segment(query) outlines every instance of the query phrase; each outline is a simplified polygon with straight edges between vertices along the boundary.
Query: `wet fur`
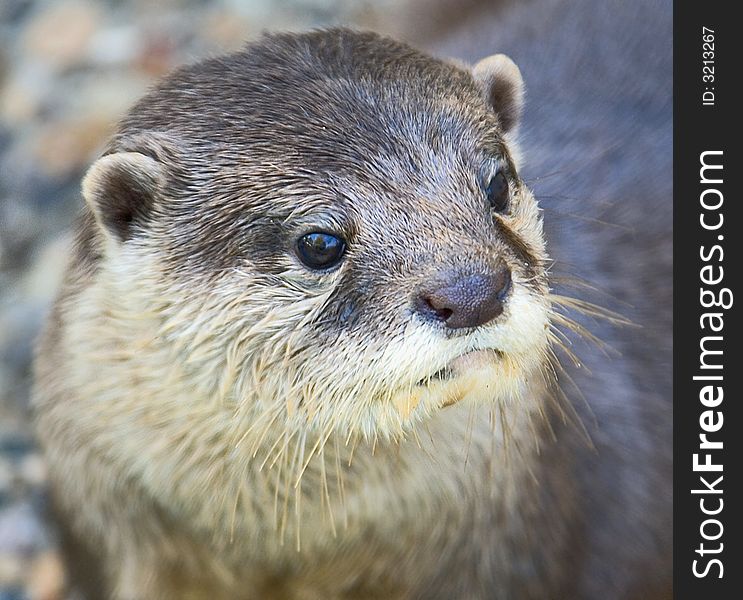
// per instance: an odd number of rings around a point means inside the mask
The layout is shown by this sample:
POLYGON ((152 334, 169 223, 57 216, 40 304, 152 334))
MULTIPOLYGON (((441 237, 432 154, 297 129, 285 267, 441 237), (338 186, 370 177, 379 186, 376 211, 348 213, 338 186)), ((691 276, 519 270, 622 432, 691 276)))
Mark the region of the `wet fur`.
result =
MULTIPOLYGON (((487 229, 472 204, 455 194, 457 180, 429 180, 433 173, 462 173, 436 161, 453 153, 445 147, 429 155, 404 142, 427 130, 404 131, 395 159, 371 161, 380 173, 355 168, 377 141, 347 139, 345 164, 309 137, 311 162, 302 165, 301 129, 291 122, 280 132, 252 123, 204 123, 203 128, 224 133, 203 147, 193 140, 215 138, 201 133, 193 118, 219 100, 220 89, 175 118, 169 107, 190 73, 182 71, 124 123, 109 152, 137 150, 168 166, 169 190, 180 195, 182 210, 141 220, 141 230, 158 233, 123 245, 103 234, 90 213, 84 217, 67 283, 53 315, 38 362, 40 429, 55 476, 55 492, 74 539, 100 551, 109 592, 120 598, 445 598, 644 597, 668 589, 666 500, 642 495, 665 475, 662 464, 639 467, 626 445, 650 448, 646 430, 656 426, 664 387, 627 359, 601 357, 595 349, 582 349, 597 379, 579 369, 558 376, 565 387, 575 378, 594 411, 574 416, 553 385, 545 318, 554 308, 543 271, 550 266, 538 220, 530 210, 497 228, 487 229), (357 206, 369 191, 394 203, 405 197, 412 223, 369 212, 358 215, 399 235, 420 238, 421 218, 433 233, 431 245, 411 249, 409 258, 377 252, 351 257, 368 268, 343 281, 339 272, 332 284, 309 280, 267 242, 290 234, 280 227, 300 196, 321 207, 331 193, 357 206), (425 279, 433 255, 486 262, 488 244, 511 261, 527 257, 517 274, 518 292, 502 327, 454 341, 402 317, 380 331, 379 310, 404 314, 402 291, 425 279), (401 410, 387 382, 410 387, 470 345, 511 344, 515 359, 495 398, 474 396, 442 410, 443 397, 401 410), (247 180, 252 196, 266 200, 276 211, 253 223, 242 221, 244 192, 247 180), (342 348, 378 378, 364 384, 343 368, 342 348), (270 374, 305 365, 320 348, 324 355, 312 370, 278 380, 270 374), (237 150, 231 126, 256 137, 237 150), (631 413, 636 388, 647 419, 631 413), (298 148, 289 165, 279 162, 287 148, 298 148), (492 239, 469 239, 474 231, 493 231, 492 239), (591 448, 575 419, 590 428, 591 448), (166 132, 156 131, 165 118, 176 123, 166 132), (357 398, 346 406, 322 398, 357 398), (615 403, 606 400, 609 389, 622 391, 615 403), (385 409, 371 408, 365 398, 377 398, 385 409), (286 335, 307 326, 311 336, 286 335), (219 161, 198 160, 206 154, 218 154, 219 161), (622 537, 620 524, 637 533, 622 537), (370 296, 381 309, 365 306, 370 296)), ((450 142, 477 139, 456 129, 464 105, 487 121, 486 107, 464 75, 411 54, 415 75, 427 77, 432 112, 452 110, 450 131, 450 142)), ((349 114, 368 132, 383 130, 384 111, 356 111, 349 114)), ((639 308, 632 316, 650 324, 660 348, 666 348, 665 329, 639 308)), ((626 351, 633 360, 647 336, 632 329, 626 351)), ((618 284, 605 264, 600 287, 615 294, 618 284)), ((604 339, 625 346, 613 329, 591 323, 604 339)), ((598 237, 610 249, 626 242, 598 237)), ((334 135, 345 135, 342 113, 334 135)))

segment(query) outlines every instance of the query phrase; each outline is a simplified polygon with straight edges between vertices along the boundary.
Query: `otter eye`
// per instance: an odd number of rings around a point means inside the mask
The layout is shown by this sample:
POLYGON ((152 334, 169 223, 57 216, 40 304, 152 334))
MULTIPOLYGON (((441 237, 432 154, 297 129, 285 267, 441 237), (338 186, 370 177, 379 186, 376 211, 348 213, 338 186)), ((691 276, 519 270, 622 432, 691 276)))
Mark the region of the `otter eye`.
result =
POLYGON ((499 172, 491 178, 485 190, 489 203, 495 211, 501 213, 508 210, 510 197, 509 192, 509 185, 503 172, 499 172))
POLYGON ((343 239, 331 234, 322 232, 313 232, 300 237, 297 243, 297 252, 300 259, 307 267, 317 270, 323 270, 335 266, 341 259, 345 251, 346 244, 343 239))

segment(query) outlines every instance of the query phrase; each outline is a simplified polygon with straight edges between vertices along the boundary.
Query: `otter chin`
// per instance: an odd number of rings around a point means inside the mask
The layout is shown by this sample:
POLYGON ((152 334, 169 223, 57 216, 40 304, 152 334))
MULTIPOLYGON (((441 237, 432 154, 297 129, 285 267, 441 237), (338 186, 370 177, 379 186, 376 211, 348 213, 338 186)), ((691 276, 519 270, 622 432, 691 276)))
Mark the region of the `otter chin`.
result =
POLYGON ((512 364, 509 358, 496 349, 470 350, 450 361, 447 366, 420 380, 413 390, 400 392, 391 399, 406 420, 420 404, 445 408, 465 400, 487 404, 492 404, 494 398, 519 397, 523 383, 523 376, 520 369, 512 364))
POLYGON ((419 381, 418 385, 423 386, 433 382, 446 382, 454 378, 461 376, 471 369, 476 369, 488 366, 502 357, 502 353, 495 349, 481 349, 468 351, 454 359, 444 367, 431 375, 419 381))

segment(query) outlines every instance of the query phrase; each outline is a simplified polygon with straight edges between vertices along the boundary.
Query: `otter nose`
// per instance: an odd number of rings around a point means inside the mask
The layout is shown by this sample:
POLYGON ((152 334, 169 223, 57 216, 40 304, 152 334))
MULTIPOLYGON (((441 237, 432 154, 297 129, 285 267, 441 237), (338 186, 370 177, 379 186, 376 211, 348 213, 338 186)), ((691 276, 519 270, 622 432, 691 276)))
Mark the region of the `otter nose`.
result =
POLYGON ((425 288, 419 293, 414 302, 415 310, 427 319, 443 322, 448 328, 454 329, 479 326, 496 318, 503 312, 504 303, 511 286, 511 273, 507 267, 503 266, 491 272, 484 274, 470 274, 454 273, 439 280, 435 285, 425 288))

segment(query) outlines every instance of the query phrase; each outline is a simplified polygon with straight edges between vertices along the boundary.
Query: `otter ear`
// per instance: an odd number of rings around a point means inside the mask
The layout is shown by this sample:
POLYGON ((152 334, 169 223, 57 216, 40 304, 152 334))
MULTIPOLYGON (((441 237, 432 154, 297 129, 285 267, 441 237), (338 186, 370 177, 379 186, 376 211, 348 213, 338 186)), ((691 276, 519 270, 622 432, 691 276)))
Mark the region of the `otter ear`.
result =
POLYGON ((165 177, 163 166, 151 157, 137 152, 117 152, 98 159, 90 168, 84 178, 82 186, 83 195, 100 227, 111 237, 120 242, 130 239, 136 226, 143 224, 148 218, 152 210, 156 196, 164 183, 165 177))
POLYGON ((523 80, 519 69, 515 63, 507 56, 503 54, 496 54, 485 58, 476 63, 472 70, 472 75, 481 88, 485 99, 497 114, 505 134, 511 132, 518 126, 523 106, 524 88, 523 80))

